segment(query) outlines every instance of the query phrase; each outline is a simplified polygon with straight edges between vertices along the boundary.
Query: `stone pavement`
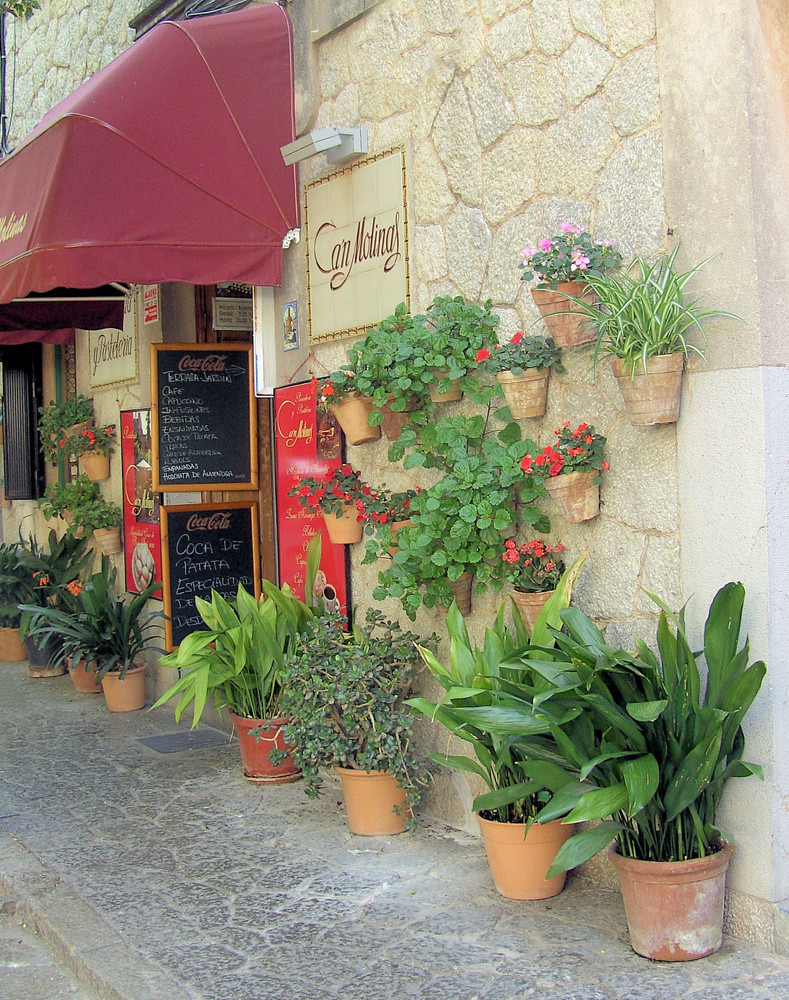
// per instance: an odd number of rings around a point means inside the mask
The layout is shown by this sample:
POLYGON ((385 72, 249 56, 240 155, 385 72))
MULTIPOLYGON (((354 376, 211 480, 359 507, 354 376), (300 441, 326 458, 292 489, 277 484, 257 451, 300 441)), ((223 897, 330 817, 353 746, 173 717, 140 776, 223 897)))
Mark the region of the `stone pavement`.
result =
POLYGON ((479 839, 425 820, 414 837, 360 838, 348 834, 336 783, 317 802, 306 799, 299 783, 267 789, 247 784, 241 774, 237 747, 224 740, 164 754, 139 740, 177 732, 169 709, 110 716, 100 695, 77 695, 68 678, 30 680, 24 664, 0 664, 0 905, 10 923, 0 923, 0 997, 16 1000, 99 1000, 523 1000, 538 996, 558 1000, 766 1000, 789 998, 789 961, 727 938, 719 954, 695 963, 664 965, 639 958, 630 950, 619 893, 587 886, 572 877, 563 895, 533 904, 501 899, 493 889, 479 839), (36 978, 36 988, 23 985, 22 973, 36 978))

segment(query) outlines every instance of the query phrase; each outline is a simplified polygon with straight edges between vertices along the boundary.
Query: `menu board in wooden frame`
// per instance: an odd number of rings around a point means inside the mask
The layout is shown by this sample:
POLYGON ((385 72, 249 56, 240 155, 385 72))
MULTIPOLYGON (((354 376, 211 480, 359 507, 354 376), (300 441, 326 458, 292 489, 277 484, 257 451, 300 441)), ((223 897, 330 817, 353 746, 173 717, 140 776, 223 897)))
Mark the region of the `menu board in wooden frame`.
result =
POLYGON ((253 386, 253 349, 247 344, 181 344, 153 343, 151 347, 152 447, 153 491, 244 490, 258 489, 257 412, 253 386))
POLYGON ((250 502, 173 505, 161 507, 162 558, 166 648, 170 651, 192 632, 206 627, 195 606, 196 596, 210 601, 212 588, 226 598, 235 597, 239 584, 259 598, 260 584, 257 504, 250 502))

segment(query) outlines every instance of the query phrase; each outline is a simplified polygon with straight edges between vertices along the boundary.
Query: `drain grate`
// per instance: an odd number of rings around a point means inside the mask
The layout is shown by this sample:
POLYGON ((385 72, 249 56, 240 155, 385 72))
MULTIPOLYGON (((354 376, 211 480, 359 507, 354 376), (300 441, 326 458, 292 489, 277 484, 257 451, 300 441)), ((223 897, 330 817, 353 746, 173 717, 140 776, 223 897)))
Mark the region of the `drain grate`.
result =
POLYGON ((227 735, 219 731, 208 728, 168 734, 138 738, 137 741, 162 754, 179 752, 217 745, 227 745, 229 739, 227 735))

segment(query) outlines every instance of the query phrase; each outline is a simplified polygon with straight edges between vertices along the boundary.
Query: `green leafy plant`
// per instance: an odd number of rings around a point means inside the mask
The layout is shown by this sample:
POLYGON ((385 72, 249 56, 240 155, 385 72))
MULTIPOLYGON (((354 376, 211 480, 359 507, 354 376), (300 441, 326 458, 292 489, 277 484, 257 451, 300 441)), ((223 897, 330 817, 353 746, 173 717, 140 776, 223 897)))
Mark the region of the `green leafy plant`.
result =
POLYGON ((0 13, 8 13, 17 18, 23 18, 27 20, 31 17, 34 11, 40 9, 40 4, 35 0, 4 0, 0 5, 0 13))
POLYGON ((540 453, 529 452, 522 460, 521 467, 526 474, 535 476, 540 483, 546 478, 572 472, 597 472, 594 482, 601 483, 600 471, 608 471, 609 465, 603 456, 606 438, 598 434, 592 425, 582 422, 575 428, 571 428, 571 421, 566 421, 555 432, 557 439, 555 446, 545 446, 540 453))
POLYGON ((543 539, 533 539, 519 545, 509 538, 504 544, 504 550, 501 557, 504 564, 504 573, 506 578, 517 590, 529 593, 541 593, 555 590, 565 570, 563 555, 565 547, 560 543, 553 547, 543 539))
POLYGON ((607 271, 618 268, 622 262, 621 254, 614 247, 611 241, 594 240, 589 233, 568 222, 563 222, 559 224, 560 235, 541 239, 536 248, 525 247, 521 252, 521 279, 528 282, 536 279, 538 288, 556 288, 557 284, 575 280, 587 281, 591 278, 599 278, 607 271))
POLYGON ((45 456, 54 462, 59 455, 66 452, 68 441, 66 431, 73 426, 87 422, 92 422, 94 416, 93 399, 78 393, 59 402, 50 401, 47 407, 39 407, 39 421, 38 425, 40 444, 45 456))
POLYGON ((0 627, 16 628, 20 626, 22 614, 20 606, 35 599, 37 584, 24 560, 24 547, 21 542, 0 543, 0 627))
MULTIPOLYGON (((41 607, 54 606, 64 611, 74 610, 74 598, 81 588, 80 578, 89 569, 93 556, 86 538, 66 533, 59 538, 54 528, 48 534, 46 548, 31 535, 19 553, 20 562, 27 570, 33 583, 33 595, 27 602, 41 607)), ((26 614, 21 617, 20 634, 23 639, 26 634, 30 615, 26 614)))
POLYGON ((71 521, 66 533, 72 534, 80 530, 91 532, 96 528, 105 529, 116 527, 120 524, 122 516, 121 508, 116 504, 103 498, 99 486, 83 473, 62 487, 53 484, 46 488, 44 495, 38 502, 38 506, 46 518, 63 517, 71 521))
POLYGON ((503 371, 508 371, 515 375, 520 375, 531 369, 553 369, 560 373, 565 371, 561 361, 561 351, 552 338, 526 335, 521 331, 517 331, 510 340, 504 344, 496 344, 492 351, 487 348, 481 348, 477 353, 476 358, 480 371, 490 374, 496 374, 503 371))
MULTIPOLYGON (((402 631, 397 623, 385 620, 380 613, 369 610, 363 626, 344 631, 344 618, 334 614, 309 619, 286 658, 282 674, 282 692, 280 703, 282 714, 290 719, 285 731, 287 741, 293 748, 290 754, 303 773, 306 793, 312 797, 321 792, 321 769, 337 766, 367 771, 389 771, 405 790, 408 804, 416 806, 428 777, 427 762, 421 759, 413 747, 413 717, 405 701, 413 686, 419 659, 415 644, 418 636, 402 631)), ((270 757, 275 763, 285 755, 273 750, 270 757)))
POLYGON ((108 456, 114 450, 116 439, 114 424, 104 427, 83 429, 79 434, 69 437, 66 442, 65 448, 71 456, 76 457, 85 454, 98 454, 108 456))

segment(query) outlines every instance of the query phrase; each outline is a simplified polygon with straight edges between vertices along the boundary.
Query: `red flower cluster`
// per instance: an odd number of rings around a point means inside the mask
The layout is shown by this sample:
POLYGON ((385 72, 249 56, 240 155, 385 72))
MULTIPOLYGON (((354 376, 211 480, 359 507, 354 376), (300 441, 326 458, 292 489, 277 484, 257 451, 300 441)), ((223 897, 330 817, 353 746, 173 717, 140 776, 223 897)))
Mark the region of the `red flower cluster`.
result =
POLYGON ((557 586, 566 567, 562 556, 566 548, 559 542, 553 547, 542 539, 533 539, 519 546, 512 540, 506 540, 502 559, 505 564, 505 575, 517 590, 533 593, 554 590, 557 586))
POLYGON ((521 468, 525 473, 539 475, 545 478, 576 471, 608 471, 609 464, 602 457, 606 439, 595 432, 594 427, 584 422, 571 430, 570 421, 565 421, 561 428, 554 431, 558 438, 555 446, 546 446, 536 457, 528 453, 521 462, 521 468))
POLYGON ((288 495, 296 497, 299 504, 314 511, 319 510, 323 513, 336 513, 347 504, 355 504, 357 511, 357 520, 361 521, 367 518, 366 501, 377 496, 368 485, 362 482, 360 473, 346 463, 334 470, 328 479, 320 480, 310 477, 296 484, 289 490, 288 495))

